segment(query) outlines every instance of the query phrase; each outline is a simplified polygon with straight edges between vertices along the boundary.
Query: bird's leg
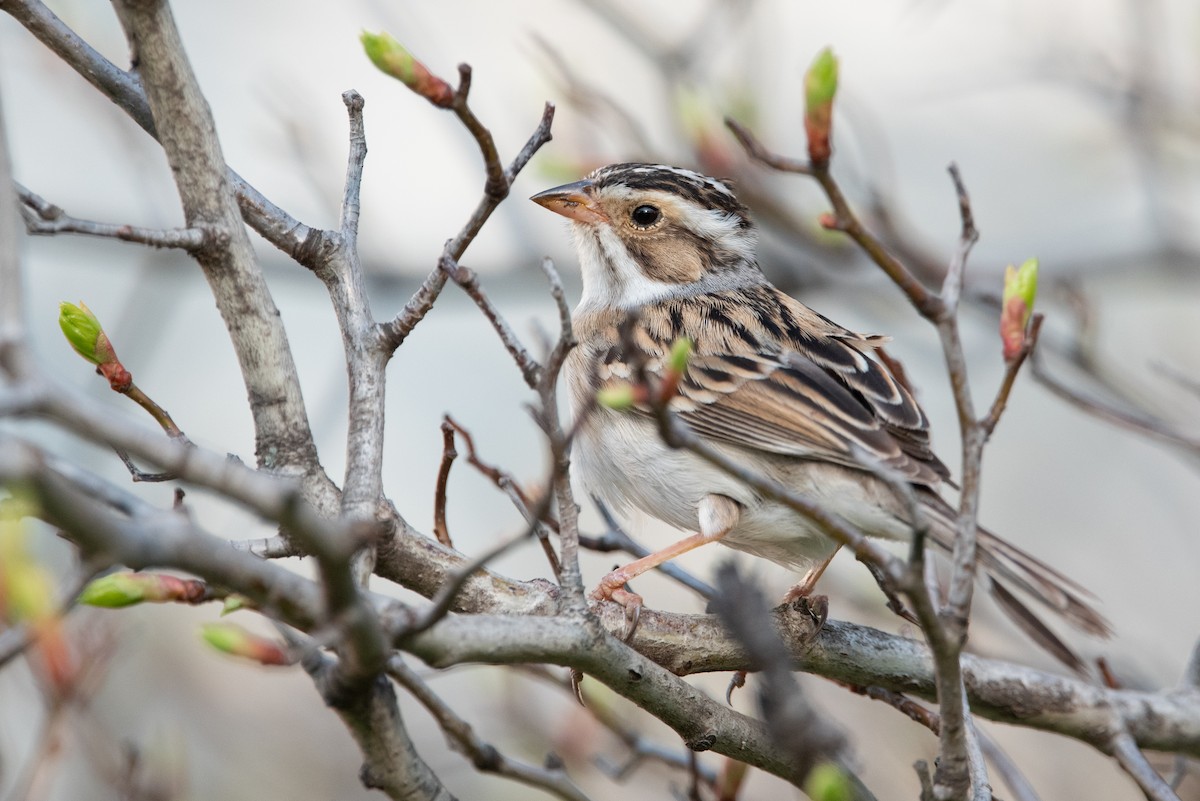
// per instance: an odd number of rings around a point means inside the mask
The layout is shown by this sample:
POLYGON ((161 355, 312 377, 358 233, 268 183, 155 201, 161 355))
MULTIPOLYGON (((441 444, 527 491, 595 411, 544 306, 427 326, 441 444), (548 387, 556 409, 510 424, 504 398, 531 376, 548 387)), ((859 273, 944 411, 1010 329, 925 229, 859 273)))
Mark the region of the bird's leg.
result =
MULTIPOLYGON (((802 607, 802 611, 813 619, 814 626, 813 637, 820 632, 828 616, 828 599, 824 596, 811 596, 812 590, 839 550, 840 544, 827 558, 807 571, 799 583, 793 586, 784 596, 783 603, 788 604, 795 603, 802 607)), ((731 705, 733 692, 745 686, 748 670, 737 670, 732 676, 726 691, 726 702, 731 705)))
POLYGON ((799 583, 793 586, 784 597, 784 603, 790 603, 799 599, 809 597, 818 581, 833 560, 841 546, 839 545, 828 557, 808 570, 804 575, 799 583))
POLYGON ((636 593, 626 588, 627 582, 667 561, 707 543, 718 541, 729 533, 737 524, 740 518, 741 508, 737 502, 723 495, 710 494, 701 499, 698 509, 700 531, 665 548, 641 558, 604 576, 590 597, 595 600, 612 600, 625 608, 627 621, 625 640, 630 640, 636 629, 643 599, 636 593))
POLYGON ((828 600, 826 596, 812 596, 816 584, 836 555, 841 546, 839 545, 828 557, 808 570, 799 583, 794 586, 785 594, 784 603, 797 605, 812 618, 816 627, 816 632, 820 631, 828 615, 828 600))

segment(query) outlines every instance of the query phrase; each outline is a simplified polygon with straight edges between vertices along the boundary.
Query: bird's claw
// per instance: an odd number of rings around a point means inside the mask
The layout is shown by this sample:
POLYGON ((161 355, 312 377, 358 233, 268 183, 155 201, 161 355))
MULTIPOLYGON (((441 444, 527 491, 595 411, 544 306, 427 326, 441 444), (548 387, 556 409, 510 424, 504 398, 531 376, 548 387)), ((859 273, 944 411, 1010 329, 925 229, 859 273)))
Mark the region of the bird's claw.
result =
POLYGON ((829 608, 828 596, 823 595, 807 596, 801 595, 789 599, 792 608, 808 616, 814 624, 814 629, 812 634, 814 638, 822 629, 828 618, 829 608))
POLYGON ((726 704, 732 707, 732 694, 736 689, 740 689, 745 686, 748 673, 746 670, 738 670, 733 673, 728 684, 725 696, 726 704))
POLYGON ((638 626, 643 602, 642 597, 628 588, 625 576, 618 569, 602 578, 600 583, 590 596, 593 600, 610 600, 621 606, 625 610, 626 625, 623 637, 624 642, 631 642, 638 626))

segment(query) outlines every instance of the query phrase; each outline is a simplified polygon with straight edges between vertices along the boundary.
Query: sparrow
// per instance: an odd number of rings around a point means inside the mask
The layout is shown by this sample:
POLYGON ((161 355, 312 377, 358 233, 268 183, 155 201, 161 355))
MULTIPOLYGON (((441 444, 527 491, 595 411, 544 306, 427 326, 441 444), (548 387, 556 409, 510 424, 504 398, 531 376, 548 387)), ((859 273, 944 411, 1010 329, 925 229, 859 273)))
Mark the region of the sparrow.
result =
MULTIPOLYGON (((585 487, 618 512, 633 507, 692 535, 605 576, 591 597, 616 601, 635 615, 643 600, 625 586, 629 580, 686 551, 713 541, 807 573, 788 597, 806 597, 840 546, 806 517, 764 496, 694 453, 665 445, 648 402, 617 410, 593 402, 602 390, 648 377, 663 381, 673 345, 687 337, 692 349, 668 406, 678 420, 733 460, 812 499, 869 535, 903 542, 912 538, 909 502, 869 464, 881 465, 913 487, 931 543, 949 552, 954 544, 956 512, 937 493, 951 473, 931 449, 929 420, 908 389, 875 353, 887 338, 856 333, 819 314, 772 285, 757 266, 757 227, 729 183, 665 164, 620 163, 600 168, 580 181, 540 192, 530 199, 569 220, 582 272, 582 299, 571 317, 578 346, 569 354, 563 371, 578 424, 573 461, 585 487)), ((1109 624, 1088 602, 1092 595, 1065 575, 983 528, 978 528, 980 579, 1023 630, 1067 664, 1080 669, 1083 662, 1007 588, 1015 586, 1091 635, 1108 636, 1109 624)))

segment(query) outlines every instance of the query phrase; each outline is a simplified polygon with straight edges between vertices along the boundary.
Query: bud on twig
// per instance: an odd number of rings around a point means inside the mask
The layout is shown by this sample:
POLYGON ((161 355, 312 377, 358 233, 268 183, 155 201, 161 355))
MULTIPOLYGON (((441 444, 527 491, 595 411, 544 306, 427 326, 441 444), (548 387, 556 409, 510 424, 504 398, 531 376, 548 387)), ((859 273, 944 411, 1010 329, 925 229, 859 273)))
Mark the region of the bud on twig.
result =
POLYGON ((1037 292, 1038 262, 1037 258, 1031 258, 1022 264, 1019 269, 1009 265, 1006 270, 1000 325, 1004 359, 1009 362, 1018 355, 1025 344, 1028 326, 1037 292))
POLYGON ((627 383, 622 383, 600 389, 596 395, 596 400, 599 405, 615 410, 622 411, 633 407, 636 402, 636 395, 634 385, 627 383))
POLYGON ((374 34, 364 31, 360 38, 367 56, 378 69, 402 82, 413 91, 440 108, 449 108, 454 104, 455 91, 447 82, 431 73, 429 69, 388 33, 374 34))
POLYGON ((255 661, 265 665, 289 665, 293 661, 285 649, 275 641, 256 635, 237 625, 229 623, 210 623, 203 626, 201 631, 202 637, 208 644, 221 652, 255 661))
POLYGON ((183 438, 183 433, 173 421, 167 412, 134 385, 131 374, 118 359, 113 346, 103 329, 98 319, 82 301, 77 306, 68 302, 60 303, 59 323, 64 334, 75 351, 97 366, 97 372, 106 377, 112 390, 126 395, 152 415, 171 437, 183 438))
POLYGON ((805 76, 805 128, 807 137, 810 163, 816 167, 824 167, 831 157, 831 134, 833 101, 836 94, 838 81, 838 62, 830 48, 825 48, 817 55, 805 76))
POLYGON ((687 369, 687 365, 693 349, 693 341, 687 337, 681 337, 673 343, 667 362, 660 394, 660 402, 666 404, 677 394, 679 382, 687 369))
POLYGON ((64 334, 75 351, 84 358, 97 366, 98 371, 107 379, 114 390, 120 392, 127 392, 132 383, 132 376, 120 362, 110 341, 97 318, 82 301, 77 306, 68 302, 60 303, 59 323, 64 334))
POLYGON ((206 587, 203 582, 192 579, 183 579, 169 575, 149 573, 114 573, 94 580, 85 587, 78 598, 78 603, 105 608, 119 608, 145 602, 174 602, 199 603, 207 598, 206 587))
POLYGON ((820 762, 810 771, 804 783, 804 792, 814 801, 851 801, 855 795, 846 774, 839 766, 831 762, 820 762))
POLYGON ((23 497, 18 487, 12 486, 12 495, 0 516, 0 624, 25 624, 33 642, 32 651, 36 656, 34 663, 35 669, 57 693, 65 695, 78 675, 77 664, 54 600, 54 582, 45 568, 34 559, 26 545, 26 533, 21 521, 23 516, 32 512, 32 504, 23 497))

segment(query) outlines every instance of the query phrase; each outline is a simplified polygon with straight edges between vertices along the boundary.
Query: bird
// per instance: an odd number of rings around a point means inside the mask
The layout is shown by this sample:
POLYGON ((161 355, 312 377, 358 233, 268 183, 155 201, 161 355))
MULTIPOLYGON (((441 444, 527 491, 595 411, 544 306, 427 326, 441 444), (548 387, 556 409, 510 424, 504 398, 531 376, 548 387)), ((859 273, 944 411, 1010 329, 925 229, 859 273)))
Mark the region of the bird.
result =
MULTIPOLYGON (((917 498, 930 542, 948 552, 954 547, 956 513, 938 492, 951 473, 932 449, 929 419, 909 390, 877 352, 888 338, 857 333, 830 320, 774 286, 758 267, 756 225, 730 183, 683 168, 657 164, 620 163, 599 168, 582 180, 542 191, 530 199, 569 220, 582 275, 582 296, 571 317, 577 346, 564 363, 564 379, 577 422, 572 461, 586 488, 620 514, 634 508, 692 535, 606 575, 590 597, 624 605, 634 627, 643 599, 626 586, 631 579, 694 547, 716 542, 805 573, 788 598, 806 598, 840 546, 813 521, 756 490, 691 451, 664 443, 650 400, 641 396, 629 410, 595 403, 599 393, 646 379, 675 384, 667 406, 675 419, 731 460, 808 497, 870 536, 899 541, 912 540, 911 497, 917 498), (691 350, 681 374, 671 377, 671 350, 684 338, 691 350), (897 490, 896 480, 908 483, 912 494, 897 490)), ((1081 659, 1008 588, 1015 586, 1090 635, 1108 636, 1112 628, 1092 604, 1094 596, 1067 576, 980 526, 977 537, 980 580, 1022 629, 1071 668, 1082 670, 1081 659)))

